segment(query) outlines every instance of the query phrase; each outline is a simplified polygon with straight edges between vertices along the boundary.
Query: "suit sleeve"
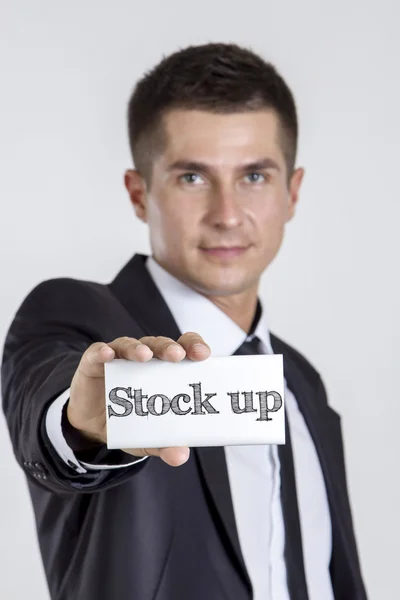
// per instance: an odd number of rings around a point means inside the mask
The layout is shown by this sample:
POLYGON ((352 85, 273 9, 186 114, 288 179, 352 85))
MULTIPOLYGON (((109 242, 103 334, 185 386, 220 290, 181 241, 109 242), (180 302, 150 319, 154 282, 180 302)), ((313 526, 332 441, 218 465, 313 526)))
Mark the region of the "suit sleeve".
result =
MULTIPOLYGON (((83 353, 94 341, 111 341, 102 339, 98 324, 103 322, 108 307, 97 285, 71 279, 53 279, 40 284, 30 292, 17 311, 7 334, 3 351, 1 371, 2 403, 8 429, 16 460, 27 476, 33 483, 55 492, 81 493, 99 491, 122 483, 145 465, 146 461, 111 469, 77 469, 73 460, 64 459, 53 445, 46 428, 46 418, 51 405, 68 390, 83 353)), ((101 464, 116 465, 126 462, 127 454, 117 450, 108 450, 104 444, 81 454, 78 460, 88 458, 87 464, 92 466, 101 464)))

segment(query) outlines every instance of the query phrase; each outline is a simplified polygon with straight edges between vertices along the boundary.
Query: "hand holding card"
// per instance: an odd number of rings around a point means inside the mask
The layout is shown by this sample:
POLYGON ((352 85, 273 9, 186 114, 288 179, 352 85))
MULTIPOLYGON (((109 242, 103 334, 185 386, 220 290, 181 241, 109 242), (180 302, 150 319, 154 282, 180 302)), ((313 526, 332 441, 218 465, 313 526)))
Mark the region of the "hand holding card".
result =
MULTIPOLYGON (((99 342, 92 344, 83 354, 72 381, 70 397, 67 408, 67 415, 69 423, 88 441, 88 446, 92 443, 107 443, 107 433, 104 372, 106 364, 110 364, 115 359, 122 359, 137 364, 149 361, 154 357, 170 363, 176 363, 186 358, 192 361, 202 361, 210 356, 210 348, 198 334, 189 332, 181 336, 177 341, 164 337, 144 337, 140 339, 125 337, 118 338, 109 343, 99 342)), ((168 464, 172 466, 178 466, 186 462, 189 457, 189 448, 182 447, 176 448, 139 448, 135 446, 124 450, 130 454, 140 457, 147 455, 158 456, 168 464)))

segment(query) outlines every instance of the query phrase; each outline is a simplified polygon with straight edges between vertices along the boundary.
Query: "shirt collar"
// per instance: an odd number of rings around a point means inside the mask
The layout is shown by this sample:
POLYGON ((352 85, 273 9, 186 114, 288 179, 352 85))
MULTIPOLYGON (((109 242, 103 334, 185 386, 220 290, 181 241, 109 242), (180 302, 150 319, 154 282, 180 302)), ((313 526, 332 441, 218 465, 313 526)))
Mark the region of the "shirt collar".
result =
POLYGON ((164 299, 182 334, 189 331, 199 333, 210 347, 212 356, 231 356, 245 340, 257 336, 261 341, 265 353, 273 353, 271 345, 269 332, 263 308, 261 312, 261 317, 252 336, 248 337, 245 331, 241 328, 210 300, 177 279, 163 268, 150 255, 146 262, 146 267, 164 299))

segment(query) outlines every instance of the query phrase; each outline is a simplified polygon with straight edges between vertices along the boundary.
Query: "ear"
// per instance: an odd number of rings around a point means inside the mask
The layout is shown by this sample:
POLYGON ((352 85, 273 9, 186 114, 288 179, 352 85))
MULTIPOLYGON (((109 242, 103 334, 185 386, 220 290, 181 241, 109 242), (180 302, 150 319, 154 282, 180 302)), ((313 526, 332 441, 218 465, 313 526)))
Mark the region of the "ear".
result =
POLYGON ((125 172, 124 178, 124 182, 137 217, 144 222, 147 222, 147 193, 146 184, 142 176, 137 170, 130 169, 125 172))
POLYGON ((293 217, 295 213, 299 197, 300 188, 305 172, 304 168, 297 168, 293 173, 290 181, 289 188, 289 194, 288 199, 289 203, 288 208, 288 216, 287 221, 290 221, 293 217))

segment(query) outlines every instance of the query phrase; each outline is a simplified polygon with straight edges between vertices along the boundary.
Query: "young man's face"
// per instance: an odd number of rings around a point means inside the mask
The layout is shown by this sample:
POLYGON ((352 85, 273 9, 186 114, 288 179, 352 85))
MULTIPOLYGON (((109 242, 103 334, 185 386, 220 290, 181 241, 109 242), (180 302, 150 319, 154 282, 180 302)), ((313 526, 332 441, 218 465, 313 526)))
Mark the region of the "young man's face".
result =
POLYGON ((260 276, 276 255, 282 242, 285 223, 293 216, 303 172, 300 168, 293 174, 288 189, 286 165, 279 141, 277 116, 270 111, 218 114, 203 111, 173 110, 164 117, 168 141, 165 151, 153 163, 151 189, 146 191, 138 174, 133 171, 127 172, 126 184, 138 216, 149 224, 151 245, 154 258, 168 271, 201 293, 212 296, 227 296, 257 289, 260 276))

